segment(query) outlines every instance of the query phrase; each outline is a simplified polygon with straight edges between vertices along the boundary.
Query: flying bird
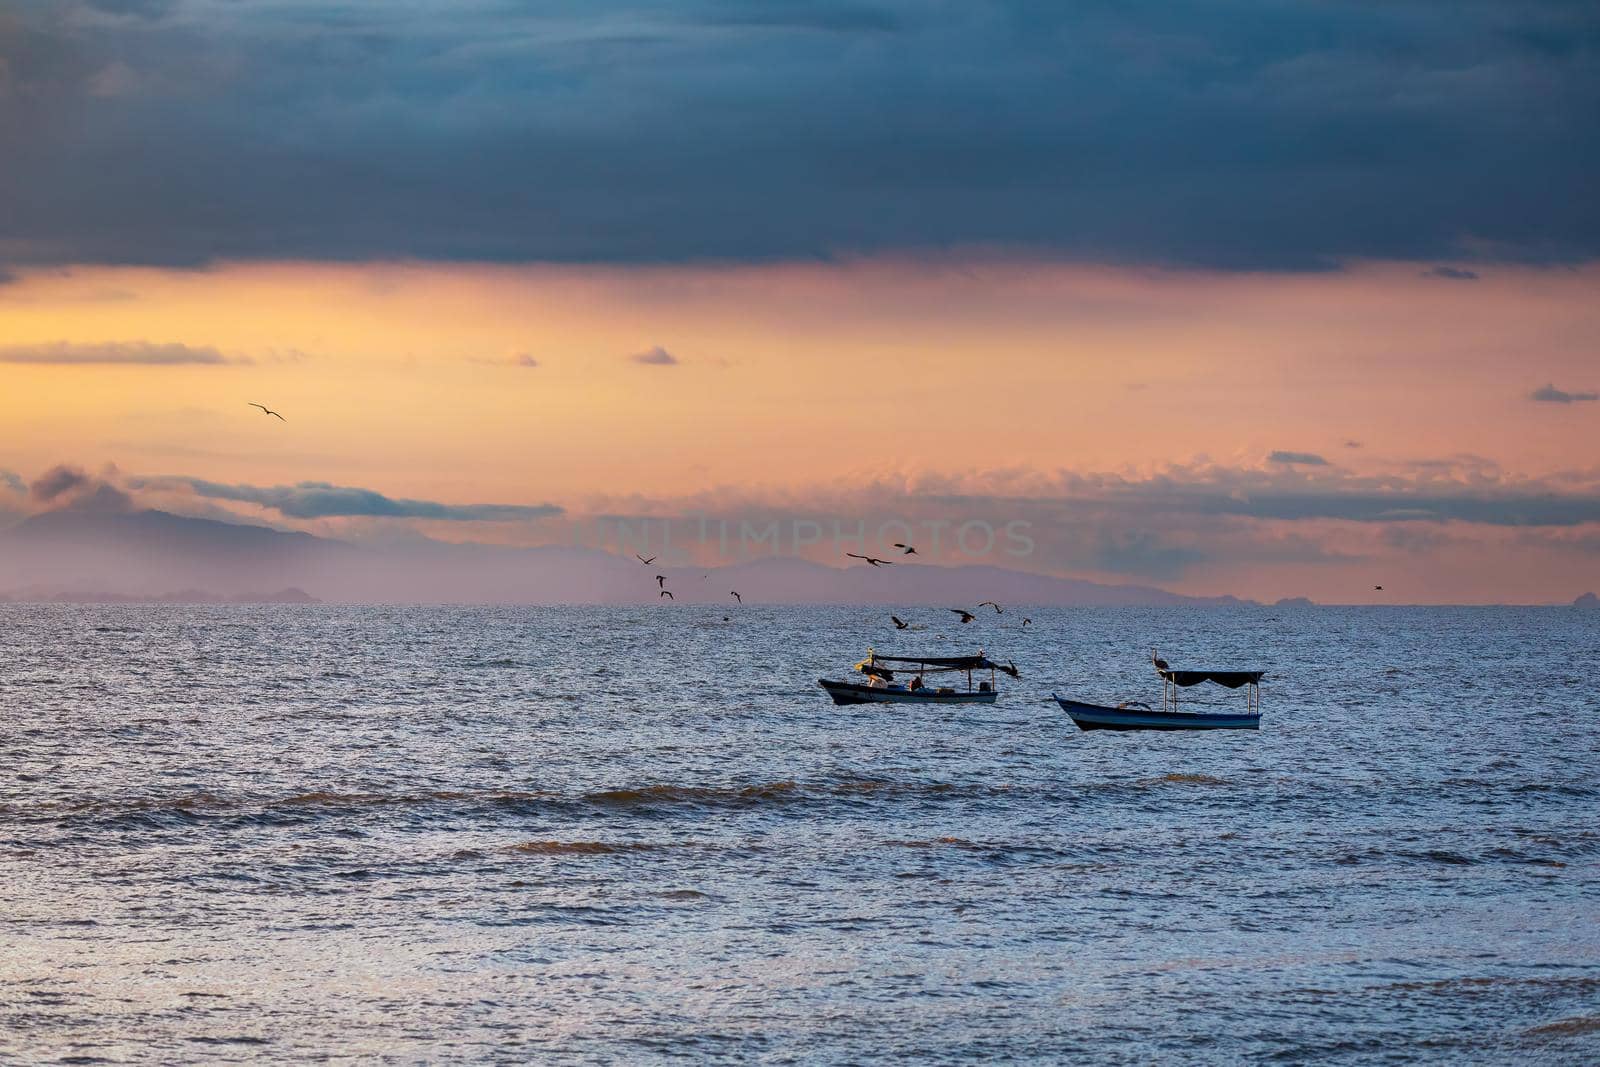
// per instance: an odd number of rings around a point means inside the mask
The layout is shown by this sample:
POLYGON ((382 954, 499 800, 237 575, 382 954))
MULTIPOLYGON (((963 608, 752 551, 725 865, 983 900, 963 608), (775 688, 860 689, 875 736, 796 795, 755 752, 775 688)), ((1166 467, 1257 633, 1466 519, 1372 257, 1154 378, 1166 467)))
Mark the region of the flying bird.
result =
POLYGON ((742 604, 742 598, 741 594, 736 591, 731 591, 730 595, 734 597, 738 603, 742 604))
POLYGON ((658 588, 664 589, 665 576, 659 574, 654 577, 658 583, 658 588))
POLYGON ((640 560, 643 565, 651 565, 658 557, 645 558, 638 554, 636 554, 636 559, 640 560))
POLYGON ((1150 654, 1152 663, 1158 670, 1165 671, 1170 669, 1168 662, 1158 656, 1156 650, 1152 649, 1150 654))
POLYGON ((892 565, 892 561, 883 560, 874 557, 847 552, 845 556, 863 560, 875 567, 882 565, 892 565))
POLYGON ((902 554, 917 554, 917 550, 915 547, 901 543, 894 543, 893 547, 903 549, 902 554))
POLYGON ((277 417, 282 421, 286 421, 281 414, 262 405, 254 402, 249 402, 248 406, 253 406, 258 408, 268 415, 277 417))
POLYGON ((658 595, 659 598, 666 598, 671 600, 675 600, 673 593, 663 588, 658 595))
POLYGON ((946 609, 960 616, 960 620, 962 624, 968 624, 976 618, 973 614, 963 609, 946 609))
POLYGON ((1022 625, 1025 626, 1032 624, 1032 618, 1024 617, 1022 621, 1022 625))
POLYGON ((1377 585, 1373 587, 1375 591, 1383 591, 1384 587, 1381 585, 1377 585))
POLYGON ((908 628, 909 624, 895 615, 891 615, 891 620, 898 630, 903 630, 908 628))
POLYGON ((991 606, 997 615, 1003 613, 1003 608, 995 602, 991 601, 983 601, 985 602, 980 602, 978 606, 991 606))

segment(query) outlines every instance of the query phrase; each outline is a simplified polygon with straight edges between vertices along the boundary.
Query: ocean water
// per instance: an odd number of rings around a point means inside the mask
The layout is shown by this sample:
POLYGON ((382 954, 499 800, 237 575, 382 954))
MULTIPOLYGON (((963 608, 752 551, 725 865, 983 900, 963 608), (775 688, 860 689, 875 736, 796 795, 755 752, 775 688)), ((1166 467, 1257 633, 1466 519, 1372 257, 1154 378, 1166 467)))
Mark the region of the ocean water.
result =
POLYGON ((850 1062, 1088 1061, 1111 1063, 1600 1063, 1600 614, 1567 609, 1030 609, 954 626, 941 611, 911 611, 929 629, 896 635, 882 610, 859 608, 700 607, 584 608, 181 607, 0 605, 0 1062, 850 1062), (1152 645, 1177 666, 1265 668, 1263 730, 1210 735, 1078 733, 1047 697, 1053 689, 1097 700, 1156 699, 1152 645), (994 708, 834 708, 814 680, 844 671, 872 643, 879 651, 990 652, 1023 668, 994 708))

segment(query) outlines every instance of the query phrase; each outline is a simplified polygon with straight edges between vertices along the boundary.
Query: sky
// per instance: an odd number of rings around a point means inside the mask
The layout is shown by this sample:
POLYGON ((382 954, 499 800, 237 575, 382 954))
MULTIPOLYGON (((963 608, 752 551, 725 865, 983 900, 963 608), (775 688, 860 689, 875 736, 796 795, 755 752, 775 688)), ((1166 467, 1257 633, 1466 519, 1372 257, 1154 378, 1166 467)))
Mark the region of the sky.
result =
POLYGON ((377 0, 13 0, 0 17, 0 525, 62 505, 149 507, 377 543, 419 539, 633 548, 617 531, 672 528, 671 554, 709 564, 772 551, 843 563, 841 550, 913 540, 934 563, 978 562, 1198 594, 1406 602, 1565 601, 1600 584, 1600 13, 1584 3, 1239 2, 557 2, 377 0))

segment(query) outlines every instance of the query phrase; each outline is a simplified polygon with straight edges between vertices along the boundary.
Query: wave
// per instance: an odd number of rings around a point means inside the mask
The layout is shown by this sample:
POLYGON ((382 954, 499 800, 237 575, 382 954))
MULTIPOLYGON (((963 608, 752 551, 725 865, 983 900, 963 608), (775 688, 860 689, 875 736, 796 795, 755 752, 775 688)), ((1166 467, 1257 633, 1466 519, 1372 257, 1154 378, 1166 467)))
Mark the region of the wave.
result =
POLYGON ((664 847, 656 844, 640 842, 622 843, 611 843, 592 841, 569 841, 546 840, 542 841, 530 841, 508 846, 501 851, 509 853, 548 856, 579 855, 605 855, 654 851, 664 847))
POLYGON ((1600 1033, 1600 1015, 1580 1015, 1533 1027, 1525 1030, 1523 1036, 1536 1039, 1569 1037, 1600 1033))
POLYGON ((617 807, 680 803, 715 804, 742 804, 785 799, 798 793, 800 786, 790 779, 776 782, 744 786, 718 787, 706 786, 654 785, 645 787, 612 789, 584 794, 581 799, 590 804, 617 807))
POLYGON ((1369 987, 1374 993, 1413 992, 1457 996, 1497 996, 1509 990, 1537 991, 1548 996, 1571 996, 1588 994, 1600 989, 1600 977, 1580 976, 1547 976, 1533 977, 1476 975, 1434 980, 1404 981, 1369 987))
POLYGON ((981 802, 1071 803, 1089 796, 1111 797, 1169 786, 1228 786, 1230 781, 1202 773, 1174 773, 1159 777, 1021 785, 981 782, 920 781, 845 775, 808 780, 785 779, 721 784, 659 783, 570 792, 529 789, 421 789, 373 792, 312 789, 283 796, 222 796, 206 793, 159 797, 93 798, 77 801, 0 805, 0 816, 30 821, 87 822, 98 827, 178 828, 206 820, 262 825, 303 825, 317 820, 381 809, 438 809, 451 815, 473 810, 520 814, 574 814, 597 809, 622 814, 660 815, 676 810, 741 810, 749 808, 981 802))
POLYGON ((1202 785, 1228 785, 1232 783, 1224 779, 1201 773, 1185 773, 1173 772, 1157 778, 1143 780, 1138 784, 1145 785, 1181 784, 1202 785))

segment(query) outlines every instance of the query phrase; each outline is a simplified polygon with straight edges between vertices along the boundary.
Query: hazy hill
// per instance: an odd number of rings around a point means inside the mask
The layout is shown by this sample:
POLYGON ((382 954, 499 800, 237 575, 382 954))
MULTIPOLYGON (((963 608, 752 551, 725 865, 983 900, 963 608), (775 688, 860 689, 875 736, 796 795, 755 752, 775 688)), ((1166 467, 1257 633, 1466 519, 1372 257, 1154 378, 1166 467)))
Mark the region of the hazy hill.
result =
POLYGON ((733 605, 730 590, 739 590, 749 602, 970 605, 982 600, 1069 605, 1237 604, 1232 598, 1189 598, 1148 586, 1114 585, 1038 575, 987 565, 943 567, 904 563, 883 567, 834 567, 789 557, 765 558, 717 568, 642 566, 635 560, 592 549, 565 547, 521 548, 425 541, 383 548, 359 546, 306 534, 150 511, 112 513, 64 510, 36 515, 0 534, 0 589, 27 596, 160 598, 175 590, 236 600, 257 590, 297 587, 324 601, 544 603, 619 603, 657 600, 656 573, 665 574, 679 604, 701 602, 733 605))

